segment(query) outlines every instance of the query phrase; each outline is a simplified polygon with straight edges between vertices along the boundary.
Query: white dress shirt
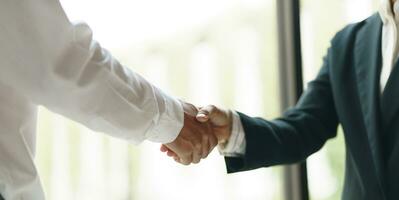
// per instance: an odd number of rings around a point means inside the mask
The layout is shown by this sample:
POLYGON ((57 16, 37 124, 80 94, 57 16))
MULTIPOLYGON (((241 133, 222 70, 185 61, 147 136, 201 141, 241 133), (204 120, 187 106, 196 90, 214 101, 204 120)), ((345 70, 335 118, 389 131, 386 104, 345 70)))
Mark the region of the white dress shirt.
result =
POLYGON ((108 52, 92 39, 92 32, 86 24, 72 24, 66 16, 58 0, 2 0, 0 8, 0 159, 0 192, 6 200, 44 200, 44 195, 34 162, 35 146, 35 137, 37 106, 42 105, 55 112, 63 115, 84 125, 93 130, 106 133, 112 136, 137 144, 144 140, 162 143, 167 143, 175 140, 183 125, 183 110, 179 101, 165 94, 136 73, 124 67, 108 52))
MULTIPOLYGON (((382 68, 380 78, 380 88, 381 94, 384 89, 386 85, 393 67, 399 56, 398 34, 399 14, 399 2, 395 1, 392 9, 391 5, 390 0, 381 0, 379 14, 383 22, 382 33, 382 68)), ((233 126, 232 133, 225 148, 219 147, 219 150, 222 155, 228 156, 239 157, 245 155, 246 143, 245 136, 245 132, 243 128, 242 123, 237 113, 234 111, 233 120, 233 126)))

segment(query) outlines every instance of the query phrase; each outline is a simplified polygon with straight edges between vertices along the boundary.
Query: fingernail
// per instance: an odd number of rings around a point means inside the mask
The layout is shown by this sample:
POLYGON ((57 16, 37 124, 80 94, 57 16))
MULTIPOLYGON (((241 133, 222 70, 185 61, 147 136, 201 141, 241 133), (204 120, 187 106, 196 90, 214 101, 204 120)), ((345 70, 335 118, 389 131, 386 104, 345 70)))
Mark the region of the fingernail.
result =
POLYGON ((208 117, 204 114, 201 113, 197 115, 197 117, 204 118, 208 117))

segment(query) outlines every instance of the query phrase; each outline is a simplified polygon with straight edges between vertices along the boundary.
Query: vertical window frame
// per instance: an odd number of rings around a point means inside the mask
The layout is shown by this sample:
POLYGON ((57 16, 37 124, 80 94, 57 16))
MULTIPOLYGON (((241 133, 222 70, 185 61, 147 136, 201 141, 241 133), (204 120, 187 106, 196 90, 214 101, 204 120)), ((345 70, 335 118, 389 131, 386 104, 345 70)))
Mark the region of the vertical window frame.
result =
MULTIPOLYGON (((300 18, 300 0, 277 0, 277 22, 279 59, 279 70, 281 102, 281 110, 284 110, 292 106, 294 106, 303 92, 302 56, 301 47, 300 18)), ((309 196, 306 161, 300 163, 284 167, 284 182, 285 200, 309 200, 309 196)))

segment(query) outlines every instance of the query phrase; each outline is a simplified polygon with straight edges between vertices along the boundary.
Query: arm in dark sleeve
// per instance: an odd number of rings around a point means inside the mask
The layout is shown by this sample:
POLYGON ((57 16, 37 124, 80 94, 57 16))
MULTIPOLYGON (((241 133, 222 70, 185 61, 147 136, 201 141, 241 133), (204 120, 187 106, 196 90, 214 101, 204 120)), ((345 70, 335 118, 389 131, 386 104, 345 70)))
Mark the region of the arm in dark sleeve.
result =
POLYGON ((225 157, 228 173, 248 170, 282 164, 290 164, 304 160, 310 155, 320 149, 329 138, 335 137, 338 125, 338 121, 332 94, 329 72, 329 60, 328 55, 324 60, 324 64, 315 80, 311 82, 295 107, 290 109, 280 118, 275 120, 269 121, 259 118, 253 118, 241 113, 239 113, 242 124, 245 132, 246 148, 245 155, 241 157, 225 157))

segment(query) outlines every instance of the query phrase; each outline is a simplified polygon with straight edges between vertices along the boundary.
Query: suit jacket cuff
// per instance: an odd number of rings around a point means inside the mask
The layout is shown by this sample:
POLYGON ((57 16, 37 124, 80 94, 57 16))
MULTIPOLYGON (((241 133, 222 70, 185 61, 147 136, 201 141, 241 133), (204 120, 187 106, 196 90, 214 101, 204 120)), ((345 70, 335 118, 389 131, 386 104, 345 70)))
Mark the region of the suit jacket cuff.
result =
POLYGON ((271 125, 269 122, 255 118, 250 117, 242 113, 238 113, 242 123, 245 134, 246 147, 245 148, 245 154, 238 157, 226 156, 225 161, 228 173, 240 172, 241 171, 246 171, 263 167, 267 167, 273 165, 274 161, 272 149, 273 149, 273 144, 271 143, 273 136, 271 125))

